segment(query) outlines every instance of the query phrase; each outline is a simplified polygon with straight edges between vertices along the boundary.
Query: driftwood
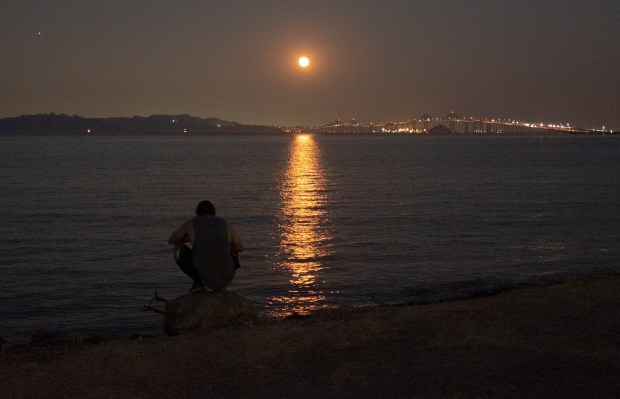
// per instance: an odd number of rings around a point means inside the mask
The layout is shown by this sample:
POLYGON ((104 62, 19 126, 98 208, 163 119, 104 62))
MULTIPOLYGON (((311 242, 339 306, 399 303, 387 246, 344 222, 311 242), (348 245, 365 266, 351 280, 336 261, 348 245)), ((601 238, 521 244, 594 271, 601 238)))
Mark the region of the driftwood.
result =
POLYGON ((166 314, 166 311, 153 307, 153 303, 159 302, 163 302, 167 304, 168 304, 168 300, 164 298, 159 296, 157 290, 156 291, 155 289, 153 299, 152 297, 148 304, 149 305, 145 305, 143 310, 146 311, 152 311, 161 314, 166 314))

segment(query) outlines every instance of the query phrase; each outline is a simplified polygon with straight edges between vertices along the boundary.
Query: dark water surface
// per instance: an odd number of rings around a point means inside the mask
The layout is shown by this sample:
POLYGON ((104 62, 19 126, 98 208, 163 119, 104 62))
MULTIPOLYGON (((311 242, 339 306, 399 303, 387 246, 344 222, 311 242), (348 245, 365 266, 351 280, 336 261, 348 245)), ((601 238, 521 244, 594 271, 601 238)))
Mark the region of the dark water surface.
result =
POLYGON ((198 200, 212 199, 220 214, 235 225, 247 247, 241 258, 242 267, 230 288, 256 301, 263 312, 274 316, 326 307, 450 299, 527 284, 537 284, 560 279, 618 272, 620 255, 620 137, 494 137, 324 136, 291 136, 187 137, 0 137, 0 336, 12 342, 26 341, 37 328, 82 334, 126 335, 133 333, 159 333, 162 316, 141 311, 155 290, 169 298, 185 293, 192 283, 176 268, 166 241, 171 231, 192 215, 198 200))

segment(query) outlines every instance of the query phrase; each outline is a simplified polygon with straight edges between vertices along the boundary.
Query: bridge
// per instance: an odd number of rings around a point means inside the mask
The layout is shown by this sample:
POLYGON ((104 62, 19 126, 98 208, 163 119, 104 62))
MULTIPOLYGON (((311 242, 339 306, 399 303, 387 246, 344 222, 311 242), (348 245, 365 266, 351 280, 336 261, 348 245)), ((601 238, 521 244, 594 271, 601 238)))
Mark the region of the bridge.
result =
POLYGON ((353 119, 349 123, 338 120, 332 123, 317 127, 309 128, 309 132, 324 133, 366 134, 373 133, 405 133, 438 135, 461 134, 500 135, 538 135, 577 134, 594 133, 594 131, 573 128, 569 125, 557 124, 538 124, 509 120, 479 118, 464 118, 452 112, 444 117, 433 117, 429 115, 424 115, 418 119, 394 122, 366 123, 359 123, 353 119))

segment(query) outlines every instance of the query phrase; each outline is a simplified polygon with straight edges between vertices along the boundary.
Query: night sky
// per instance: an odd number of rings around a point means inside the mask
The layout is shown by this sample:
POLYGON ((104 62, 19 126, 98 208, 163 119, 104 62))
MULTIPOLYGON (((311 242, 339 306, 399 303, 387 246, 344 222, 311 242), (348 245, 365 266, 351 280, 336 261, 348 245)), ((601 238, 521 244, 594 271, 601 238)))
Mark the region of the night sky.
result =
POLYGON ((569 123, 575 127, 620 129, 620 1, 547 0, 369 1, 170 0, 151 0, 1 0, 0 7, 0 117, 52 112, 91 117, 147 115, 160 113, 215 117, 239 122, 289 126, 301 124, 318 125, 336 120, 385 121, 416 118, 425 113, 442 117, 452 110, 463 116, 510 118, 532 122, 569 123), (296 61, 305 54, 312 64, 305 70, 296 61))

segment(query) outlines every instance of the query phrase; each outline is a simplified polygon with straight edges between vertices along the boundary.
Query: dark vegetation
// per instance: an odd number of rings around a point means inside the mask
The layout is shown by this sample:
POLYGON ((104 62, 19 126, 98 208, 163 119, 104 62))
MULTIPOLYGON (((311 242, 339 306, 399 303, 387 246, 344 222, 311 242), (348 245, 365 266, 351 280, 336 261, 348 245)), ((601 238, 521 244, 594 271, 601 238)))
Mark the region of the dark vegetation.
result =
POLYGON ((25 115, 0 119, 0 135, 23 135, 42 136, 65 135, 167 135, 171 134, 188 135, 222 134, 235 133, 283 133, 282 129, 270 126, 246 125, 214 118, 201 118, 188 115, 165 115, 161 114, 144 117, 139 116, 129 117, 88 118, 75 115, 57 114, 51 113, 49 114, 25 115))

